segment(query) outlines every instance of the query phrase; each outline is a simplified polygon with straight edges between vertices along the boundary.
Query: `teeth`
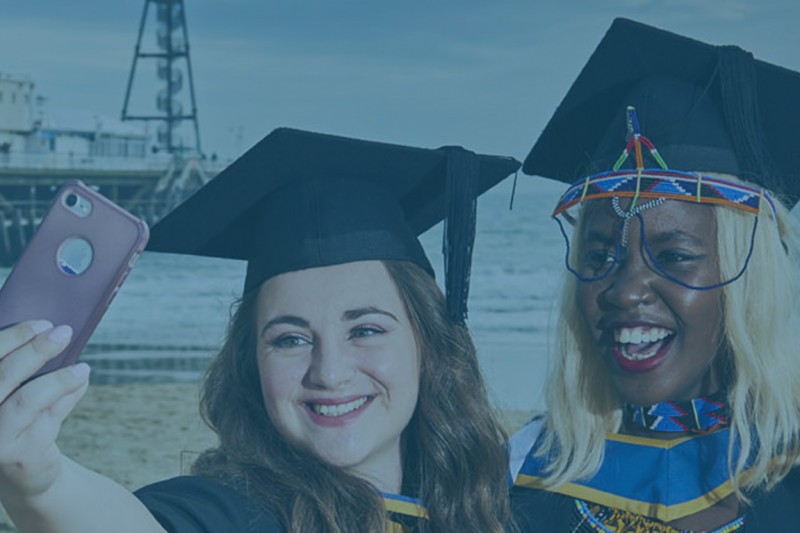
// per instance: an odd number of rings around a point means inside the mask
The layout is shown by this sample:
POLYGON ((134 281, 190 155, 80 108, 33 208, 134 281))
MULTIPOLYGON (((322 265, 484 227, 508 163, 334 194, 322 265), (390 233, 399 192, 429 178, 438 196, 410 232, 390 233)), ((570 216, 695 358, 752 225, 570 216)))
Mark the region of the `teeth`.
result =
POLYGON ((623 344, 632 344, 651 343, 659 341, 667 337, 673 333, 670 330, 662 328, 654 328, 637 327, 633 328, 618 328, 614 330, 614 338, 615 342, 623 344))
POLYGON ((656 355, 659 346, 653 346, 649 351, 640 351, 637 353, 629 353, 629 346, 643 344, 648 344, 655 343, 664 339, 673 334, 671 330, 663 328, 633 327, 635 328, 616 328, 613 333, 615 342, 621 345, 620 352, 625 359, 632 361, 638 361, 650 358, 656 355))
POLYGON ((632 361, 638 361, 642 360, 647 359, 656 355, 657 351, 655 348, 649 351, 632 354, 629 353, 627 347, 629 345, 622 345, 620 352, 625 359, 632 361))
POLYGON ((357 409, 363 405, 368 399, 367 395, 351 402, 333 405, 327 404, 311 404, 312 409, 319 415, 332 417, 341 416, 357 409))

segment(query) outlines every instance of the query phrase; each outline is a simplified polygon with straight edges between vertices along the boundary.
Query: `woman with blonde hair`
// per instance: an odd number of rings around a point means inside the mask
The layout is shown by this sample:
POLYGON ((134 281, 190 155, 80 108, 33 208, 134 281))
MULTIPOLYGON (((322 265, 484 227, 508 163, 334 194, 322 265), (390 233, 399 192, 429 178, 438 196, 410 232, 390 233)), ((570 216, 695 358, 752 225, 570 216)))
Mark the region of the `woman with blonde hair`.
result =
POLYGON ((800 198, 800 158, 787 133, 800 121, 794 99, 800 92, 800 75, 756 60, 739 48, 712 46, 620 18, 611 27, 526 160, 524 172, 574 182, 559 200, 554 215, 567 242, 567 277, 562 299, 558 354, 548 386, 548 412, 512 439, 512 455, 523 459, 512 464, 514 510, 524 531, 655 531, 800 531, 789 510, 800 496, 800 355, 792 317, 798 300, 797 229, 787 209, 800 198), (593 154, 590 166, 582 163, 583 154, 593 154), (570 233, 560 219, 575 226, 570 233))

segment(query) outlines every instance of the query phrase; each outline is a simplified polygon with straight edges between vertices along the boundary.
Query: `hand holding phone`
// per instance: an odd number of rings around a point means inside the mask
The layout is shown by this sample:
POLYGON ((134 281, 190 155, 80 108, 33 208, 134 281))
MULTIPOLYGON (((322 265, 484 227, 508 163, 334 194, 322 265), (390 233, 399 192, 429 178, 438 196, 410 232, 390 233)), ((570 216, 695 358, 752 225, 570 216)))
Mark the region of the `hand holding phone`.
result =
MULTIPOLYGON (((60 352, 70 341, 69 327, 64 325, 55 327, 47 320, 23 322, 0 331, 0 364, 2 371, 0 378, 0 500, 7 511, 24 505, 49 490, 62 475, 64 459, 55 443, 62 423, 86 391, 88 386, 89 368, 84 364, 76 365, 50 373, 21 387, 23 380, 60 352)), ((22 529, 23 523, 16 523, 22 529)))
POLYGON ((136 260, 144 249, 149 235, 147 225, 109 200, 79 181, 70 181, 58 191, 50 208, 0 290, 0 328, 30 320, 47 320, 56 325, 70 325, 73 331, 72 339, 62 353, 42 367, 30 378, 74 363, 136 260))

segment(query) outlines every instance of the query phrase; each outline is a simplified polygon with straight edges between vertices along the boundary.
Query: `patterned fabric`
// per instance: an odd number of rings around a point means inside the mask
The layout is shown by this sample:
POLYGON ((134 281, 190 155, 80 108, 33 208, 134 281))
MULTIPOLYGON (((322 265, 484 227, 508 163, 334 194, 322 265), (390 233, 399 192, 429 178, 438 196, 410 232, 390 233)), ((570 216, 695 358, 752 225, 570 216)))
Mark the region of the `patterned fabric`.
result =
MULTIPOLYGON (((621 510, 585 502, 581 500, 575 500, 578 524, 572 533, 590 532, 617 533, 692 533, 688 530, 682 530, 674 528, 660 521, 621 510)), ((745 516, 742 516, 728 524, 714 530, 710 533, 729 533, 744 531, 745 516)))
POLYGON ((712 431, 729 425, 729 416, 730 412, 727 402, 727 393, 722 390, 710 396, 698 398, 683 402, 663 402, 649 406, 625 405, 625 415, 626 421, 650 430, 666 432, 695 433, 712 431))

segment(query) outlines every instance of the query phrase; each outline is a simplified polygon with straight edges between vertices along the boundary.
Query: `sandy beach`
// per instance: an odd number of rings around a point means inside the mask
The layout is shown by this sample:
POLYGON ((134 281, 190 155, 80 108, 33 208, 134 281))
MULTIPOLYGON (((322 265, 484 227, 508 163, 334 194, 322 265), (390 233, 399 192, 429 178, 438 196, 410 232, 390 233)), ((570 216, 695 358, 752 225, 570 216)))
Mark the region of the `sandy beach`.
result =
MULTIPOLYGON (((203 423, 198 412, 199 385, 194 383, 160 384, 135 383, 119 385, 93 385, 79 405, 64 425, 58 443, 63 452, 84 465, 112 478, 132 490, 162 479, 186 473, 197 453, 214 445, 216 441, 214 434, 203 423)), ((502 414, 506 429, 511 433, 521 426, 531 415, 526 412, 506 412, 502 414)), ((6 518, 0 516, 0 531, 15 531, 6 518)))

